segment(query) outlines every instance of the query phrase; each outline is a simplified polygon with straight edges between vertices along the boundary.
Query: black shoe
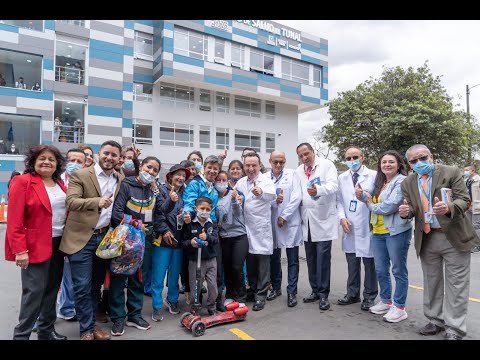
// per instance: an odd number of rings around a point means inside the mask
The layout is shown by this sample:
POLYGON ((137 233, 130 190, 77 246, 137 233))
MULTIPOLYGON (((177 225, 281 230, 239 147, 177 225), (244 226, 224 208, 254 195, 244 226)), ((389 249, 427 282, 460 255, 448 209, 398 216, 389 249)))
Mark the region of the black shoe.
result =
POLYGON ((281 290, 277 290, 273 289, 268 295, 266 299, 268 301, 274 300, 274 299, 283 294, 282 293, 281 290))
POLYGON ((201 292, 202 294, 207 293, 207 289, 203 284, 202 287, 201 292))
POLYGON ((47 334, 38 333, 38 340, 67 340, 67 337, 63 335, 59 334, 54 330, 51 333, 47 334))
POLYGON ((311 303, 316 301, 320 299, 318 295, 313 292, 307 297, 303 298, 303 302, 306 303, 311 303))
POLYGON ((370 307, 374 306, 374 301, 369 299, 364 299, 361 305, 361 310, 368 311, 369 311, 370 307))
POLYGON ((359 297, 351 297, 347 295, 345 295, 345 296, 337 301, 338 305, 348 305, 360 302, 361 301, 359 297))
POLYGON ((265 301, 263 300, 257 300, 253 306, 252 310, 255 311, 259 311, 263 309, 264 309, 265 305, 265 301))
POLYGON ((446 332, 445 337, 446 340, 462 340, 462 337, 456 334, 448 332, 446 332))
POLYGON ((247 293, 246 298, 246 302, 255 302, 255 298, 253 293, 247 293))
POLYGON ((438 334, 440 332, 445 330, 445 328, 429 322, 428 324, 421 329, 420 329, 419 333, 422 335, 426 336, 430 336, 438 334))
POLYGON ((330 308, 330 304, 328 299, 326 298, 321 298, 319 304, 319 309, 324 311, 329 309, 330 308))
POLYGON ((217 301, 215 307, 218 312, 226 312, 227 310, 222 301, 217 301))
POLYGON ((217 308, 212 308, 214 309, 208 309, 208 313, 210 317, 211 316, 216 314, 219 312, 215 309, 217 308))
POLYGON ((296 296, 295 294, 288 294, 287 306, 290 307, 295 307, 297 305, 297 301, 296 296))

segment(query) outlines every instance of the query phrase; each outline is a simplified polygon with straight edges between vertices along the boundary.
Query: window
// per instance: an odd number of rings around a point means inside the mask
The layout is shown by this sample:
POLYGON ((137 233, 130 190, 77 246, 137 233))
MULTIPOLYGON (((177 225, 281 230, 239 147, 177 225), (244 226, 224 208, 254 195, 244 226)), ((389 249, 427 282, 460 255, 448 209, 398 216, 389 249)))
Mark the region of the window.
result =
POLYGON ((37 55, 26 53, 2 49, 0 49, 0 86, 12 87, 16 87, 20 89, 41 91, 42 77, 42 57, 37 55), (36 83, 40 84, 40 88, 35 87, 36 83))
POLYGON ((85 27, 85 20, 58 20, 61 22, 70 25, 78 26, 81 27, 85 27))
POLYGON ((44 27, 44 23, 43 20, 0 20, 0 23, 3 23, 16 26, 18 27, 30 29, 32 30, 43 31, 44 27))
POLYGON ((173 107, 182 108, 194 108, 194 88, 190 87, 182 86, 174 84, 160 83, 160 103, 173 107))
POLYGON ((199 32, 188 30, 183 28, 175 27, 174 34, 174 53, 202 60, 207 60, 208 56, 208 37, 199 32))
POLYGON ((256 72, 261 72, 268 75, 274 75, 274 58, 273 54, 257 50, 251 49, 250 54, 250 64, 251 70, 258 71, 256 72))
POLYGON ((273 152, 275 149, 275 134, 273 133, 266 133, 266 152, 269 153, 273 152))
POLYGON ((215 38, 215 49, 214 62, 224 64, 225 60, 225 41, 215 38))
POLYGON ((152 121, 148 120, 133 119, 133 140, 135 144, 147 144, 152 145, 152 121))
POLYGON ((286 58, 282 58, 282 78, 309 85, 309 69, 308 65, 303 64, 302 62, 291 59, 286 58))
POLYGON ((211 92, 208 90, 200 89, 199 108, 200 110, 205 111, 211 111, 211 92))
POLYGON ((313 84, 316 88, 317 87, 321 88, 322 80, 322 67, 316 66, 314 64, 313 69, 313 84))
POLYGON ((216 148, 221 150, 225 149, 229 150, 229 129, 227 128, 216 128, 216 148))
POLYGON ((193 125, 174 123, 160 122, 160 145, 166 145, 182 147, 193 147, 194 134, 193 129, 193 125))
POLYGON ((260 106, 261 104, 260 100, 255 99, 241 96, 235 96, 235 114, 240 115, 254 117, 260 117, 260 111, 261 113, 260 106))
POLYGON ((80 143, 84 143, 84 112, 85 104, 71 101, 55 100, 54 105, 54 132, 53 141, 57 142, 80 143))
POLYGON ((270 101, 266 101, 265 104, 265 118, 270 119, 275 119, 275 102, 270 101))
POLYGON ((153 60, 153 36, 154 35, 138 31, 135 31, 135 35, 134 52, 135 57, 148 60, 153 60))
POLYGON ((0 136, 4 141, 7 151, 11 149, 11 145, 14 144, 18 153, 23 155, 25 153, 29 146, 40 144, 40 126, 41 118, 34 116, 26 116, 14 114, 0 113, 0 136))
POLYGON ((153 85, 151 84, 135 82, 134 81, 133 96, 134 101, 152 102, 152 97, 153 85))
POLYGON ((217 112, 225 113, 229 113, 230 103, 229 99, 229 94, 228 94, 221 92, 216 92, 216 108, 217 112))
POLYGON ((232 41, 231 46, 231 66, 241 68, 245 67, 244 66, 245 50, 245 46, 240 44, 234 43, 232 41))
POLYGON ((199 141, 200 139, 200 148, 210 148, 210 134, 211 132, 210 127, 206 126, 200 126, 199 141))
POLYGON ((260 132, 244 130, 235 130, 235 150, 242 151, 246 147, 250 147, 254 149, 258 152, 260 152, 261 135, 260 132))
POLYGON ((60 41, 56 41, 56 55, 55 59, 56 63, 55 70, 55 81, 66 82, 75 84, 84 85, 85 75, 84 66, 85 68, 86 51, 87 47, 82 45, 60 41))

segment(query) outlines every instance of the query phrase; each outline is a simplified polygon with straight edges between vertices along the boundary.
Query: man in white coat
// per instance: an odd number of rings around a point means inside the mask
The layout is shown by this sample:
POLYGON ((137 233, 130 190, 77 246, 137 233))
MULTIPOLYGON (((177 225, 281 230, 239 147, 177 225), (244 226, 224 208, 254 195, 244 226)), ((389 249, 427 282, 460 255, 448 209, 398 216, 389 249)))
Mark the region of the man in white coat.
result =
POLYGON ((286 248, 288 272, 287 299, 287 305, 292 308, 298 304, 296 299, 299 270, 299 245, 303 243, 301 223, 300 203, 302 199, 300 179, 293 169, 284 169, 286 161, 285 153, 280 151, 273 151, 270 156, 269 160, 272 170, 266 173, 272 180, 276 188, 276 198, 272 203, 272 228, 274 244, 274 249, 270 261, 270 277, 272 285, 272 289, 267 297, 267 301, 270 301, 281 295, 282 272, 281 263, 281 249, 286 248))
POLYGON ((260 174, 260 157, 255 153, 247 153, 244 159, 244 170, 247 176, 240 179, 234 187, 245 195, 244 206, 244 215, 245 223, 249 244, 249 252, 247 256, 247 268, 248 280, 251 290, 254 294, 255 301, 252 310, 257 311, 262 310, 265 305, 265 300, 267 296, 270 277, 270 256, 273 252, 273 239, 271 223, 271 202, 276 199, 275 186, 271 179, 264 174, 260 174))
POLYGON ((377 172, 369 169, 363 164, 364 158, 362 150, 354 145, 345 150, 345 162, 349 169, 338 176, 339 190, 337 194, 337 208, 338 218, 343 230, 342 249, 345 253, 348 267, 347 292, 345 296, 337 301, 339 305, 347 305, 360 302, 361 278, 361 261, 363 260, 365 273, 364 282, 363 301, 360 309, 367 311, 374 305, 374 301, 378 293, 378 284, 375 269, 370 233, 369 217, 370 213, 365 203, 357 200, 355 194, 355 189, 359 183, 363 188, 373 186, 377 172))
POLYGON ((320 158, 316 156, 312 146, 308 143, 301 143, 297 148, 297 154, 302 163, 296 170, 301 182, 302 194, 302 203, 301 207, 303 240, 304 240, 308 271, 309 281, 312 291, 310 295, 302 300, 306 303, 311 303, 319 299, 319 310, 327 310, 331 307, 328 298, 330 290, 331 260, 331 254, 332 240, 338 238, 338 224, 336 208, 336 193, 338 189, 337 171, 332 161, 320 158))

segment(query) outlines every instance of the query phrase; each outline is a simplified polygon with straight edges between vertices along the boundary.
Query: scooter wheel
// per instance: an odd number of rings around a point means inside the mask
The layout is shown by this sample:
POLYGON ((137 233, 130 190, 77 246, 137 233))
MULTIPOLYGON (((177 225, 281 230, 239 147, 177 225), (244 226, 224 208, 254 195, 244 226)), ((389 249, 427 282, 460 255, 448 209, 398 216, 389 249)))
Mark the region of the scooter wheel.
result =
POLYGON ((186 312, 182 314, 180 320, 180 326, 183 326, 183 320, 188 316, 193 315, 189 312, 186 312))
POLYGON ((196 321, 192 326, 192 332, 195 337, 198 337, 204 335, 205 331, 205 325, 204 323, 200 321, 196 321))

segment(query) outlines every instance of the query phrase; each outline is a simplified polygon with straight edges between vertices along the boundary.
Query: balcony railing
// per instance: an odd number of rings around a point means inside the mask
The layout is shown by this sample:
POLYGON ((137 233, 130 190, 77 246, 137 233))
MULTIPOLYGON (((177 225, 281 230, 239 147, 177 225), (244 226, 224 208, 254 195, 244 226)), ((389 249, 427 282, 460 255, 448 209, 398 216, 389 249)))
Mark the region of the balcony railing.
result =
POLYGON ((83 124, 78 124, 73 126, 69 125, 61 125, 55 126, 54 133, 54 141, 57 142, 80 143, 84 143, 84 129, 83 124))
POLYGON ((81 27, 85 27, 85 20, 58 20, 61 22, 70 25, 78 26, 81 27))
POLYGON ((84 85, 84 80, 85 70, 78 68, 69 66, 65 67, 61 66, 56 66, 55 73, 55 81, 65 82, 77 84, 84 85))
POLYGON ((152 94, 140 93, 135 93, 134 91, 133 96, 134 101, 145 102, 152 102, 152 94))

